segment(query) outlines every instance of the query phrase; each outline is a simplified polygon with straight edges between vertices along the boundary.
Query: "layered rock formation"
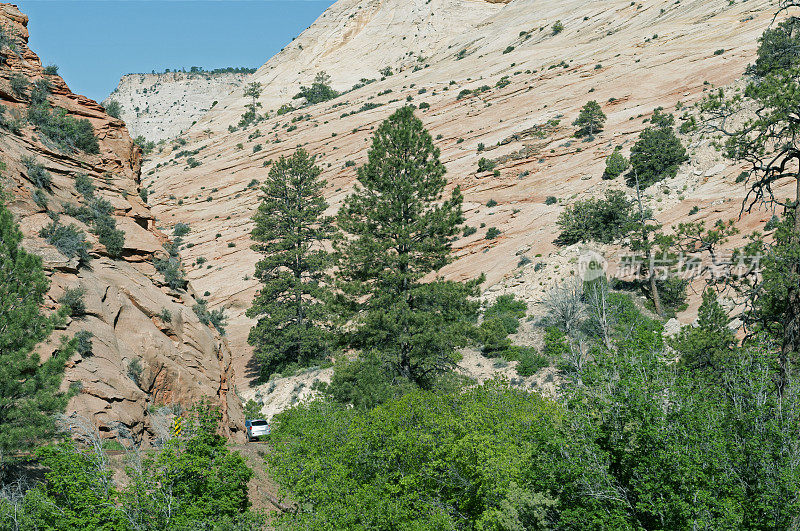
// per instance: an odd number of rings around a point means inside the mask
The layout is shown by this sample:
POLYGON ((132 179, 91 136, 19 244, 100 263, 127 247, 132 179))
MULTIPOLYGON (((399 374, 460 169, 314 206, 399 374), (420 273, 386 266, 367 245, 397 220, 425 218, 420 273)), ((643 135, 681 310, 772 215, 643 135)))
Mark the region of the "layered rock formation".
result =
MULTIPOLYGON (((479 231, 456 242, 458 260, 441 272, 449 278, 464 279, 487 273, 486 294, 516 292, 534 304, 552 284, 574 272, 580 249, 558 249, 553 243, 558 215, 571 202, 601 193, 608 188, 625 188, 624 182, 601 180, 605 159, 617 145, 627 152, 657 106, 680 115, 713 87, 734 83, 754 57, 758 37, 771 22, 775 3, 765 0, 730 2, 726 0, 656 0, 589 3, 576 0, 515 0, 507 4, 470 0, 339 0, 308 29, 252 76, 265 87, 259 101, 269 118, 249 128, 232 132, 249 101, 239 90, 219 102, 179 142, 165 148, 145 163, 145 183, 152 191, 150 203, 163 223, 187 222, 193 227, 183 261, 195 263, 188 276, 201 292, 209 291, 211 306, 225 308, 232 318, 228 329, 237 367, 245 368, 251 355, 245 339, 252 322, 243 316, 258 286, 251 277, 258 257, 249 247, 250 218, 258 205, 257 181, 265 177, 267 162, 302 146, 317 156, 328 184, 326 195, 333 212, 352 188, 356 165, 364 162, 372 130, 400 105, 427 105, 417 113, 435 138, 451 182, 464 191, 467 223, 479 231), (319 71, 327 72, 335 89, 345 91, 364 80, 375 80, 330 101, 279 115, 275 111, 285 103, 299 104, 291 97, 319 71), (606 129, 592 141, 576 140, 571 123, 587 100, 599 101, 608 118, 606 129), (476 171, 481 157, 496 160, 499 174, 476 171), (502 231, 497 239, 484 237, 491 226, 502 231), (200 164, 186 164, 187 152, 200 164), (544 203, 550 195, 558 199, 554 205, 544 203), (564 31, 552 29, 559 20, 564 31)), ((712 221, 737 217, 745 189, 734 181, 741 170, 728 164, 712 146, 713 139, 698 132, 681 136, 693 157, 675 177, 645 191, 649 202, 665 225, 688 219, 712 221), (700 212, 688 218, 693 206, 700 212)), ((758 212, 739 221, 744 231, 759 227, 772 213, 758 212)), ((240 386, 247 386, 252 372, 237 370, 240 386)), ((696 305, 681 317, 689 323, 696 305)))
POLYGON ((113 99, 121 104, 122 110, 120 117, 126 124, 133 137, 142 136, 148 140, 158 141, 175 137, 186 130, 220 100, 242 87, 251 75, 246 73, 175 72, 144 74, 128 74, 122 77, 116 89, 103 101, 104 105, 113 99))
POLYGON ((191 291, 170 291, 153 265, 153 257, 164 253, 165 236, 155 228, 155 217, 139 197, 141 156, 122 121, 108 116, 98 103, 71 92, 60 76, 45 74, 38 56, 28 48, 27 17, 11 4, 0 4, 0 26, 14 45, 0 50, 0 102, 5 108, 6 121, 21 118, 19 130, 0 128, 0 159, 5 165, 0 182, 8 205, 25 234, 24 247, 42 257, 50 282, 48 308, 55 309, 67 288, 84 289, 85 315, 72 319, 63 330, 57 330, 39 350, 46 359, 58 345, 61 336, 85 331, 91 333, 91 351, 70 358, 63 385, 80 389, 68 404, 67 414, 75 413, 89 418, 107 437, 114 437, 123 426, 138 439, 147 441, 152 435, 151 411, 165 405, 189 406, 205 395, 220 406, 230 425, 227 432, 240 437, 242 420, 240 401, 234 396, 231 354, 226 341, 207 325, 202 324, 191 308, 196 302, 191 291), (22 78, 28 82, 47 80, 51 86, 48 102, 55 108, 64 109, 69 117, 89 120, 99 143, 99 154, 61 149, 24 119, 30 104, 30 86, 20 92, 19 83, 22 78), (121 258, 112 259, 87 225, 65 213, 66 205, 77 205, 82 199, 75 186, 78 174, 88 175, 95 196, 110 201, 117 226, 126 233, 121 258), (55 217, 65 226, 72 224, 86 232, 91 260, 86 266, 69 259, 39 236, 39 230, 55 217), (37 188, 31 178, 30 160, 43 167, 51 177, 51 185, 37 188))

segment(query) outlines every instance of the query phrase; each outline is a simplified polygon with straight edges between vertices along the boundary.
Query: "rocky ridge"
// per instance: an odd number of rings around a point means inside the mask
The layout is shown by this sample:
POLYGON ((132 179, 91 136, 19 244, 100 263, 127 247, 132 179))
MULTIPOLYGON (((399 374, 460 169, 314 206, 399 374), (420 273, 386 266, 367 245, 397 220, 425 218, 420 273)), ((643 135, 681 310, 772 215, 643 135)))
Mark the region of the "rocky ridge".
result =
MULTIPOLYGON (((560 250, 554 244, 558 214, 570 203, 625 184, 601 179, 605 158, 619 145, 626 154, 657 106, 681 116, 714 87, 735 83, 755 54, 758 38, 771 21, 775 3, 765 0, 610 1, 599 4, 568 0, 515 0, 507 4, 468 0, 341 0, 252 76, 263 85, 260 112, 269 111, 269 118, 249 128, 234 130, 249 101, 237 90, 208 112, 176 143, 168 145, 145 162, 144 183, 152 193, 149 202, 164 224, 189 223, 192 229, 183 261, 194 264, 187 274, 199 291, 208 292, 211 307, 226 308, 240 389, 249 387, 253 373, 245 370, 251 353, 245 339, 252 322, 243 315, 259 285, 251 277, 258 257, 249 247, 250 218, 258 203, 258 181, 265 177, 267 162, 302 146, 320 159, 332 213, 352 188, 356 166, 364 162, 372 130, 400 105, 427 105, 417 113, 435 138, 451 182, 464 192, 467 223, 478 231, 455 242, 457 260, 441 272, 448 278, 467 279, 486 272, 485 298, 508 292, 520 294, 534 308, 548 287, 573 274, 585 245, 560 250), (329 73, 333 87, 346 93, 333 100, 277 115, 280 105, 299 103, 291 97, 320 70, 329 73), (589 143, 574 138, 571 123, 587 100, 599 101, 608 118, 606 129, 589 143), (476 171, 480 157, 496 160, 498 173, 476 171), (490 226, 501 230, 498 238, 485 237, 490 226), (199 165, 185 163, 190 152, 199 165), (552 29, 559 20, 564 31, 552 29), (392 76, 380 71, 391 66, 392 76), (552 195, 556 204, 544 203, 552 195)), ((680 135, 692 158, 675 177, 644 191, 659 220, 668 226, 687 219, 712 221, 738 217, 745 188, 734 182, 741 169, 722 159, 711 138, 698 132, 680 135)), ((743 232, 761 227, 772 213, 760 210, 737 221, 743 232)), ((680 319, 690 323, 696 311, 696 297, 680 319)))
POLYGON ((146 139, 156 142, 175 137, 186 130, 221 99, 243 86, 251 74, 245 73, 176 72, 143 74, 128 74, 122 77, 116 89, 103 101, 104 105, 113 99, 121 104, 122 110, 120 117, 126 124, 133 137, 142 136, 146 139))
POLYGON ((71 319, 63 330, 58 330, 38 349, 44 359, 58 347, 61 336, 85 331, 91 333, 91 352, 73 355, 68 364, 63 385, 80 390, 68 403, 67 415, 76 414, 90 419, 105 437, 115 437, 121 431, 146 442, 158 435, 153 413, 163 406, 189 406, 205 395, 220 405, 228 424, 227 434, 241 438, 241 404, 233 392, 234 373, 227 341, 200 320, 191 309, 197 301, 190 286, 186 291, 169 290, 153 266, 153 255, 163 255, 166 238, 155 226, 155 217, 139 197, 141 156, 122 121, 108 116, 99 104, 83 96, 73 94, 59 76, 46 74, 37 55, 28 48, 27 18, 12 4, 0 4, 0 27, 13 39, 14 47, 0 50, 0 102, 5 108, 6 118, 24 118, 30 99, 12 88, 12 76, 34 82, 45 78, 51 86, 49 103, 65 110, 69 117, 89 120, 99 143, 99 153, 64 152, 24 121, 18 131, 0 130, 0 159, 5 165, 0 181, 8 206, 21 226, 26 249, 42 257, 51 283, 46 307, 53 311, 67 288, 84 289, 85 315, 71 319), (96 196, 111 202, 117 226, 126 233, 121 257, 113 260, 86 225, 65 213, 65 205, 80 202, 74 179, 80 174, 88 175, 96 196), (88 266, 79 266, 76 259, 69 259, 39 236, 39 231, 54 216, 64 225, 74 224, 86 233, 91 261, 88 266), (44 192, 46 203, 33 199, 34 184, 24 161, 30 157, 47 171, 53 180, 44 192), (165 308, 172 318, 165 321, 165 308))

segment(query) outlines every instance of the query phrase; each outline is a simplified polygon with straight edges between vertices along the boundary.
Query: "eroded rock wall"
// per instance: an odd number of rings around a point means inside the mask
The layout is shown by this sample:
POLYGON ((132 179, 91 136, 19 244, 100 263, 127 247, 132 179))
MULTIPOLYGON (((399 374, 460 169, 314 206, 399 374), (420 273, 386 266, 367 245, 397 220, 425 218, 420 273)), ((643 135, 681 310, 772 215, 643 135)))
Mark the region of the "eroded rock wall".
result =
POLYGON ((0 3, 0 25, 15 44, 0 51, 0 105, 6 106, 6 118, 25 118, 29 104, 29 91, 18 94, 11 87, 12 76, 24 76, 30 83, 45 78, 51 85, 50 105, 65 109, 69 117, 89 119, 99 143, 100 154, 61 150, 26 121, 17 133, 0 128, 0 159, 5 165, 0 182, 9 206, 24 233, 24 247, 42 257, 51 283, 46 306, 53 311, 67 288, 85 289, 86 314, 71 320, 39 348, 45 358, 59 345, 60 337, 83 331, 91 332, 92 354, 74 356, 69 360, 63 387, 75 386, 81 391, 69 401, 67 414, 77 413, 90 419, 107 437, 114 437, 120 423, 144 442, 153 436, 151 412, 163 405, 179 404, 186 407, 206 395, 221 406, 229 435, 240 437, 242 426, 241 404, 234 394, 231 354, 225 339, 198 319, 191 307, 196 303, 191 286, 185 292, 168 289, 153 265, 153 257, 164 253, 165 236, 157 229, 154 216, 139 195, 141 156, 122 121, 108 116, 98 103, 72 92, 58 75, 46 75, 36 54, 28 48, 27 18, 13 5, 0 3), (81 202, 74 180, 78 174, 86 174, 96 188, 94 195, 110 201, 117 227, 125 231, 125 242, 121 258, 111 258, 87 225, 65 213, 65 205, 81 202), (57 216, 62 225, 74 224, 85 232, 90 245, 88 267, 66 257, 39 236, 39 230, 57 216), (50 188, 43 190, 47 205, 33 201, 34 184, 24 161, 30 156, 53 177, 50 188), (162 319, 166 309, 172 320, 162 319), (138 359, 141 375, 134 369, 138 359))

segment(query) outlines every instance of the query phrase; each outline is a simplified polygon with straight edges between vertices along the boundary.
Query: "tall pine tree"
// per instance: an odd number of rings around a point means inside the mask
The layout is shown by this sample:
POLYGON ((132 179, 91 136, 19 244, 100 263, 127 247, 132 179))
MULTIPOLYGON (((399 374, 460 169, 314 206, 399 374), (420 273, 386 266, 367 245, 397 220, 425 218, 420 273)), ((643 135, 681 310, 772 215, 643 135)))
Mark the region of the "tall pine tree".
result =
POLYGON ((73 351, 69 343, 43 363, 33 349, 51 333, 57 321, 62 317, 61 312, 48 317, 42 314, 41 308, 49 283, 43 272, 41 258, 26 252, 21 246, 22 235, 0 195, 0 480, 14 453, 31 449, 36 443, 53 435, 55 428, 53 414, 63 411, 69 396, 59 392, 66 360, 73 351))
POLYGON ((432 139, 409 106, 394 113, 376 130, 366 164, 358 170, 358 183, 353 194, 347 198, 338 215, 339 227, 350 236, 336 243, 342 259, 340 267, 344 291, 356 309, 352 346, 378 356, 390 378, 406 380, 424 388, 430 388, 442 373, 452 369, 459 359, 457 348, 466 344, 478 306, 469 298, 477 293, 477 280, 466 284, 429 277, 451 261, 451 243, 463 221, 461 193, 457 187, 445 200, 446 172, 432 139))
POLYGON ((260 365, 260 374, 263 379, 289 365, 303 366, 325 357, 328 349, 326 326, 329 321, 329 296, 327 271, 331 265, 331 256, 323 245, 336 231, 331 219, 322 215, 327 207, 321 192, 326 182, 319 178, 321 171, 306 151, 299 149, 290 158, 282 157, 272 167, 262 189, 263 195, 262 202, 253 218, 255 223, 251 236, 256 243, 253 248, 265 256, 256 265, 255 276, 263 285, 246 315, 259 320, 251 330, 247 341, 255 347, 255 356, 260 365))

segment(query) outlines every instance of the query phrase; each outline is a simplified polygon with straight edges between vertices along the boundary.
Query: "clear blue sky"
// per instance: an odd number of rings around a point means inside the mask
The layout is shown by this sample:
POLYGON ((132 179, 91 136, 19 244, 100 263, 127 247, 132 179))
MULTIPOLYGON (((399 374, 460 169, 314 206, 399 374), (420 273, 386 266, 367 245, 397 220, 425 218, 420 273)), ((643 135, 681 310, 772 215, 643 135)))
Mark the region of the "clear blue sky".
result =
POLYGON ((45 65, 58 64, 60 73, 73 91, 99 101, 103 99, 115 88, 120 77, 126 73, 200 66, 209 69, 230 66, 259 67, 307 27, 335 0, 215 0, 193 1, 165 0, 11 0, 29 17, 30 47, 39 55, 45 65))

